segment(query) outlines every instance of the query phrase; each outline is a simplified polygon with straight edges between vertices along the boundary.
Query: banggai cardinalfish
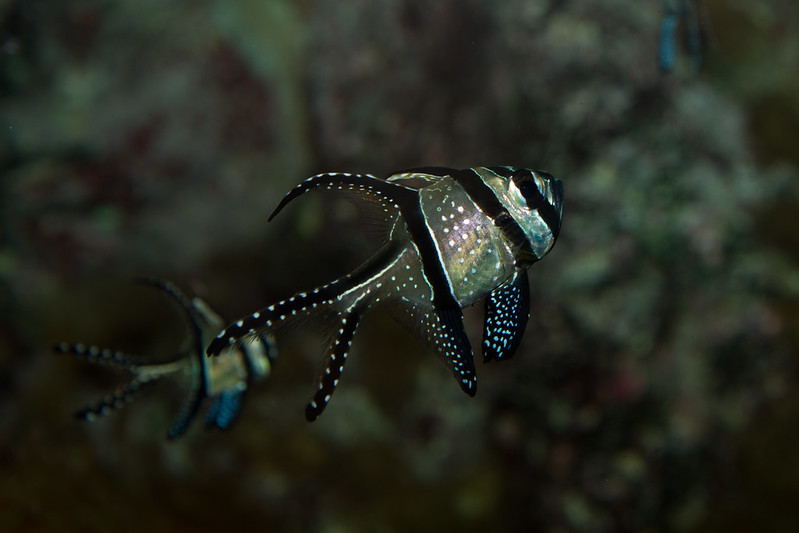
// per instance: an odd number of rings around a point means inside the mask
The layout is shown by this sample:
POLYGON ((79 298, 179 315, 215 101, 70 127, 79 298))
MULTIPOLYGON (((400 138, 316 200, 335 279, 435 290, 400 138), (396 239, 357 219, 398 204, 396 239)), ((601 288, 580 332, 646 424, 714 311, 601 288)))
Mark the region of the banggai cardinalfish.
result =
POLYGON ((398 321, 411 329, 444 360, 464 392, 473 396, 477 390, 472 349, 464 329, 462 309, 485 298, 485 321, 482 344, 484 361, 507 359, 518 349, 529 315, 529 292, 527 268, 550 252, 558 236, 562 220, 563 183, 545 172, 505 166, 471 168, 459 170, 434 167, 402 171, 381 179, 371 175, 336 173, 318 174, 297 186, 282 199, 269 221, 296 197, 315 189, 339 190, 354 193, 358 202, 373 207, 386 226, 387 241, 374 255, 352 273, 330 283, 293 296, 244 317, 224 329, 209 345, 206 354, 217 355, 244 341, 261 338, 296 320, 313 315, 334 326, 334 338, 326 353, 326 360, 317 388, 305 410, 308 421, 315 420, 324 409, 337 386, 359 321, 369 309, 385 306, 398 321))

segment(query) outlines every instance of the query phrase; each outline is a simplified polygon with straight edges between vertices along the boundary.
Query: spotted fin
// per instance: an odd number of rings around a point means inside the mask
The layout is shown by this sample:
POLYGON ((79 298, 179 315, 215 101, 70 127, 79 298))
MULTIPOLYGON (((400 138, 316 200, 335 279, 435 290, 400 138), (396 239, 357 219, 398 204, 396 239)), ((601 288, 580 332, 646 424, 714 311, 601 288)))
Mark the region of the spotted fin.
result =
POLYGON ((165 376, 175 372, 183 365, 180 360, 160 364, 150 365, 141 364, 139 359, 117 351, 113 352, 107 349, 100 349, 94 346, 87 347, 82 344, 62 343, 55 347, 55 352, 83 357, 90 363, 107 366, 133 373, 135 377, 126 384, 118 387, 112 395, 107 396, 100 401, 76 412, 76 418, 88 421, 93 421, 101 416, 106 416, 130 403, 145 388, 165 376))
POLYGON ((209 407, 205 420, 205 427, 210 428, 215 427, 224 430, 228 430, 237 419, 240 413, 246 393, 246 389, 242 390, 228 390, 221 392, 209 407))
POLYGON ((107 349, 101 349, 95 346, 89 346, 79 343, 72 344, 64 342, 55 346, 54 350, 58 353, 85 358, 90 363, 98 365, 106 366, 120 370, 135 372, 140 365, 140 359, 126 354, 120 351, 114 351, 107 349))
POLYGON ((118 351, 113 351, 83 344, 61 343, 53 348, 58 353, 85 358, 90 363, 134 373, 136 377, 124 385, 117 387, 113 394, 105 397, 100 401, 78 410, 75 414, 76 418, 91 422, 102 416, 106 416, 130 403, 146 384, 151 383, 159 379, 160 375, 147 373, 146 369, 151 368, 140 364, 138 359, 118 351), (145 369, 145 371, 140 373, 140 369, 145 369))
POLYGON ((155 379, 144 381, 138 379, 134 379, 125 385, 117 388, 112 395, 107 396, 100 401, 84 408, 75 413, 75 417, 90 422, 95 420, 99 417, 107 416, 114 411, 120 409, 132 401, 137 393, 141 392, 147 385, 155 381, 155 379))
POLYGON ((336 190, 354 193, 367 200, 380 206, 383 212, 383 218, 389 219, 394 217, 400 213, 400 204, 416 197, 416 191, 399 185, 392 184, 368 174, 328 173, 314 176, 297 185, 283 198, 268 219, 270 221, 291 201, 309 191, 320 188, 330 190, 336 190))
POLYGON ((487 362, 494 359, 499 360, 510 358, 519 347, 529 316, 530 304, 528 275, 526 271, 518 272, 512 281, 493 290, 486 299, 485 320, 482 345, 484 361, 487 362))
POLYGON ((419 336, 445 363, 464 392, 471 396, 476 395, 476 376, 473 353, 463 325, 463 316, 460 309, 436 310, 431 306, 427 307, 406 305, 396 305, 390 307, 390 311, 397 320, 419 336))
POLYGON ((345 364, 352 341, 360 319, 360 315, 356 310, 340 318, 340 328, 334 340, 329 349, 324 369, 319 379, 318 388, 305 410, 306 419, 310 422, 315 421, 325 408, 337 386, 345 364))

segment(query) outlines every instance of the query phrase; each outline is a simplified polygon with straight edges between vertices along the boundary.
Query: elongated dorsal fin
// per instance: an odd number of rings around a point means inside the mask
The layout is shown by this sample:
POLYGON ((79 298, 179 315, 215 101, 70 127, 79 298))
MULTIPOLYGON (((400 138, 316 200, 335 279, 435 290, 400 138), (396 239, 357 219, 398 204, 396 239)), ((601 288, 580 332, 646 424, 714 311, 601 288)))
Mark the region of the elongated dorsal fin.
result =
POLYGON ((398 214, 402 203, 415 196, 415 191, 403 186, 389 183, 369 174, 331 173, 324 173, 309 178, 292 189, 280 202, 268 219, 270 221, 291 201, 309 191, 317 189, 336 190, 354 193, 367 200, 378 204, 390 219, 398 214))

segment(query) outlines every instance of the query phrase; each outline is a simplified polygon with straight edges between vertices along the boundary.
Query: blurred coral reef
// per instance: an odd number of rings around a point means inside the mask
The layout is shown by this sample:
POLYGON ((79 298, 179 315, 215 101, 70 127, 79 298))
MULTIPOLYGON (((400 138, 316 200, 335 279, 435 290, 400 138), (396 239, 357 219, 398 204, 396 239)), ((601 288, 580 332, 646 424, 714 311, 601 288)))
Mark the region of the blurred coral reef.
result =
MULTIPOLYGON (((659 71, 657 44, 661 2, 417 0, 219 0, 158 2, 151 0, 0 0, 0 527, 1 531, 207 531, 237 528, 298 532, 393 531, 697 532, 790 531, 799 523, 799 396, 796 392, 799 312, 799 4, 792 0, 697 2, 709 43, 702 71, 682 51, 671 74, 659 71), (280 358, 270 381, 253 390, 237 427, 225 434, 193 429, 178 443, 162 439, 182 392, 162 385, 113 416, 90 425, 72 420, 71 412, 117 382, 118 376, 52 355, 57 341, 82 341, 159 359, 170 355, 185 334, 179 313, 129 281, 139 275, 171 279, 233 318, 347 272, 374 250, 356 210, 337 195, 310 195, 269 225, 265 219, 289 187, 317 172, 338 170, 376 173, 423 165, 463 167, 495 164, 541 168, 565 181, 564 229, 552 254, 531 269, 532 317, 520 351, 511 361, 478 366, 479 390, 474 400, 463 395, 439 361, 391 319, 378 313, 364 322, 336 398, 317 423, 306 425, 302 412, 318 368, 322 341, 300 329, 280 336, 280 358)), ((480 334, 481 309, 468 309, 466 325, 475 340, 480 334)))

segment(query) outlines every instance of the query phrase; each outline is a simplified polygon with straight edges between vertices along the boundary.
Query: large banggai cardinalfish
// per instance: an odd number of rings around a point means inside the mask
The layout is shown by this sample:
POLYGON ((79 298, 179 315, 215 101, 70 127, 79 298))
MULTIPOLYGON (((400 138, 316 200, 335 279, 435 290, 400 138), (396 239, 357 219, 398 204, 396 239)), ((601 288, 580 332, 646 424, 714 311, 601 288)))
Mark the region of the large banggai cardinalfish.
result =
POLYGON ((405 170, 381 179, 371 175, 339 173, 316 174, 287 193, 270 217, 269 221, 292 200, 313 189, 341 190, 354 194, 358 201, 375 208, 380 219, 386 223, 386 243, 369 259, 349 275, 261 309, 229 325, 208 345, 207 355, 218 355, 236 346, 274 332, 293 321, 311 316, 333 325, 334 335, 316 391, 305 410, 307 420, 312 421, 323 411, 338 383, 360 319, 372 308, 383 306, 400 322, 412 330, 445 361, 463 391, 472 396, 476 393, 475 369, 472 350, 464 328, 462 308, 486 299, 482 347, 484 361, 507 359, 518 349, 529 315, 529 290, 527 268, 550 252, 558 236, 562 220, 563 182, 542 171, 503 166, 456 170, 436 167, 405 170))

